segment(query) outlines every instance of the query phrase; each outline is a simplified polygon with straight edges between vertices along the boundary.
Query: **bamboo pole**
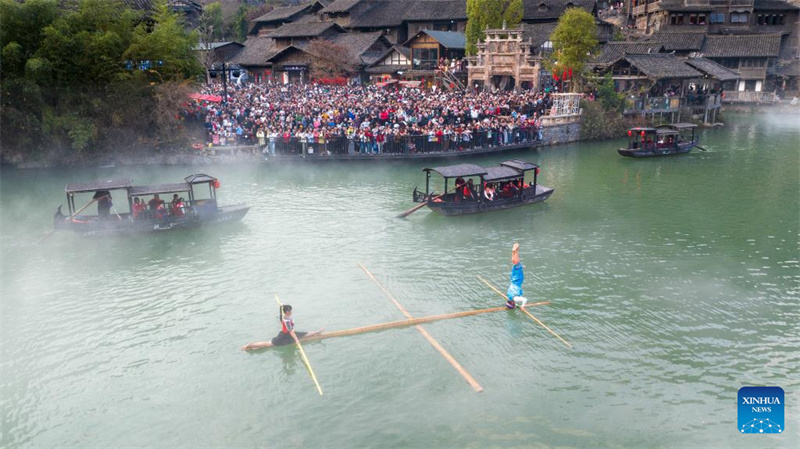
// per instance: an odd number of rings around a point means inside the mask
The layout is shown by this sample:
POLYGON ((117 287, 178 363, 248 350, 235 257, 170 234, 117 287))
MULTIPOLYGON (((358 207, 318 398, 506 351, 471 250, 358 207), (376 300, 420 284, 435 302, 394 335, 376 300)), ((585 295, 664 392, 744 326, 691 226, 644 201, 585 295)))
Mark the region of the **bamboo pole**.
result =
MULTIPOLYGON (((299 340, 294 331, 295 330, 290 330, 290 333, 294 340, 299 350, 301 357, 305 364, 311 377, 315 384, 318 392, 322 397, 323 392, 319 383, 315 375, 308 359, 301 345, 299 340)), ((275 298, 280 307, 282 307, 282 304, 277 294, 276 293, 275 298)))
MULTIPOLYGON (((92 204, 97 201, 103 198, 107 197, 107 195, 98 198, 94 198, 90 200, 87 204, 82 207, 69 216, 64 218, 64 221, 69 221, 92 204)), ((55 226, 54 229, 50 231, 43 236, 34 243, 34 245, 38 244, 43 241, 50 237, 56 230, 55 226)))
MULTIPOLYGON (((532 319, 543 327, 549 332, 565 344, 567 347, 572 348, 572 345, 565 340, 556 333, 550 328, 526 310, 520 306, 520 310, 521 310, 532 319)), ((480 280, 500 296, 505 299, 507 299, 506 295, 504 295, 494 286, 480 276, 478 276, 479 280, 480 280)))
MULTIPOLYGON (((438 321, 495 312, 508 311, 507 306, 465 311, 422 317, 383 323, 330 332, 301 338, 302 342, 322 340, 324 339, 356 335, 366 333, 411 326, 438 321)), ((544 301, 530 304, 526 307, 534 306, 549 305, 550 301, 544 301)))
MULTIPOLYGON (((478 383, 444 348, 420 325, 418 324, 414 326, 423 336, 465 379, 472 387, 477 392, 482 392, 483 388, 478 383)), ((394 297, 367 269, 363 264, 359 263, 359 265, 362 269, 378 286, 405 316, 409 319, 413 319, 413 317, 394 297)))

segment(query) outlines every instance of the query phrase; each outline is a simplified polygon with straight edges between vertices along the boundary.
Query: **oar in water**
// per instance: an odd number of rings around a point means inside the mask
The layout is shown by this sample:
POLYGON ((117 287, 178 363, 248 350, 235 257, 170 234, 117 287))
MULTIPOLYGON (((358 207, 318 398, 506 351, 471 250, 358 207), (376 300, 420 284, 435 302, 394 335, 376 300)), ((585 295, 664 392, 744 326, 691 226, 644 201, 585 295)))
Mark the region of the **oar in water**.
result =
POLYGON ((698 145, 693 145, 697 148, 703 151, 709 151, 704 148, 698 145))
MULTIPOLYGON (((546 325, 526 310, 520 306, 520 310, 530 317, 534 321, 539 324, 570 348, 573 346, 565 340, 556 333, 546 325)), ((507 299, 505 295, 498 289, 480 276, 478 276, 479 281, 480 280, 500 296, 505 299, 507 299)))
MULTIPOLYGON (((65 222, 70 220, 76 216, 95 202, 108 196, 103 196, 98 198, 94 198, 85 205, 76 211, 68 217, 64 219, 65 222)), ((55 230, 55 226, 54 229, 50 231, 33 244, 38 244, 46 239, 54 233, 56 229, 55 230)))
MULTIPOLYGON (((320 395, 323 395, 323 392, 319 383, 315 375, 308 359, 304 351, 300 342, 293 329, 289 331, 296 344, 298 348, 302 358, 312 379, 313 380, 320 395)), ((275 298, 280 308, 283 306, 277 294, 276 293, 275 298)))

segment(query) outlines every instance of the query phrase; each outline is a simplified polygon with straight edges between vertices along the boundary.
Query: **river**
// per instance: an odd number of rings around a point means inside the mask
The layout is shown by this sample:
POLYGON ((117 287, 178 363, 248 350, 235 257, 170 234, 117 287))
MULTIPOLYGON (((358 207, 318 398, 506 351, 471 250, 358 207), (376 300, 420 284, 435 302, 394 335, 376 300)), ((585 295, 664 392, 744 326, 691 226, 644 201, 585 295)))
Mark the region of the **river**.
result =
POLYGON ((624 159, 615 152, 622 140, 567 145, 463 160, 489 165, 514 156, 542 164, 540 183, 556 190, 546 203, 478 216, 442 217, 424 209, 402 221, 392 217, 411 206, 411 190, 424 182, 425 162, 301 164, 250 166, 96 168, 0 172, 2 359, 2 447, 214 447, 613 447, 795 447, 800 437, 800 241, 800 127, 795 116, 729 115, 727 127, 700 131, 705 152, 646 160, 624 159), (221 178, 220 204, 243 202, 253 206, 241 224, 129 238, 86 238, 60 233, 33 245, 50 227, 66 183, 127 176, 139 183, 175 182, 198 170, 221 178), (304 347, 325 394, 319 396, 294 346, 247 353, 239 350, 244 343, 272 338, 279 331, 275 293, 292 306, 298 330, 338 330, 403 319, 403 315, 357 264, 361 261, 414 317, 502 305, 502 299, 477 279, 479 274, 506 289, 511 248, 518 241, 526 276, 524 291, 531 301, 552 301, 530 312, 574 346, 572 350, 519 311, 492 313, 427 324, 423 327, 485 388, 478 394, 413 327, 307 343, 304 347), (737 430, 737 390, 744 385, 776 385, 786 390, 786 431, 779 435, 741 435, 737 430))

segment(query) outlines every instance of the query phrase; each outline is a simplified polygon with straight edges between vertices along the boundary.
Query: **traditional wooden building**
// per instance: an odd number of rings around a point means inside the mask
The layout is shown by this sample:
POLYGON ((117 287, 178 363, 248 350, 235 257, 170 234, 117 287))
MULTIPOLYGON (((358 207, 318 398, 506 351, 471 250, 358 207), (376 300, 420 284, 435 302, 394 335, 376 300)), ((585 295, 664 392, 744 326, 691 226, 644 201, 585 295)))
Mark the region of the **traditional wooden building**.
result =
POLYGON ((732 95, 726 95, 726 99, 734 99, 737 95, 732 91, 745 92, 755 92, 772 91, 775 87, 774 82, 767 86, 767 69, 775 63, 780 54, 781 34, 761 34, 759 35, 710 35, 706 37, 704 45, 700 53, 705 57, 739 73, 741 78, 736 86, 730 85, 725 86, 732 95))
POLYGON ((372 63, 367 66, 365 70, 371 82, 385 82, 392 79, 401 79, 411 68, 411 53, 409 48, 399 45, 395 45, 381 55, 372 63))
POLYGON ((428 30, 422 30, 403 44, 410 49, 411 57, 411 69, 409 73, 410 76, 428 77, 433 76, 438 67, 440 58, 449 60, 463 58, 465 53, 465 34, 458 32, 451 32, 428 30))
POLYGON ((297 5, 293 5, 276 8, 269 12, 251 21, 251 26, 248 34, 255 35, 265 36, 287 23, 299 21, 306 17, 314 15, 327 6, 329 0, 316 0, 297 5))

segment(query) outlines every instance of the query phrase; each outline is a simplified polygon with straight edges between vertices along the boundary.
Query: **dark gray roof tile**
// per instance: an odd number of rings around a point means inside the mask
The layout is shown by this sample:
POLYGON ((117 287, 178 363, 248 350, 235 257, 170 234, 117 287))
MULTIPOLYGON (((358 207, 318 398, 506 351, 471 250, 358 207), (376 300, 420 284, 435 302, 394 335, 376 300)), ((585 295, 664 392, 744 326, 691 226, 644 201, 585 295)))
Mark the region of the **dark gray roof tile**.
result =
POLYGON ((759 35, 707 35, 702 51, 702 56, 711 58, 734 57, 775 57, 779 56, 781 38, 781 34, 763 34, 759 35))
POLYGON ((658 53, 660 54, 627 55, 625 59, 632 65, 648 76, 655 79, 674 78, 688 78, 703 77, 702 73, 690 66, 684 61, 679 59, 673 54, 658 53))
POLYGON ((712 77, 721 81, 728 81, 740 79, 740 75, 736 72, 713 61, 705 58, 690 58, 685 62, 694 68, 712 77))

